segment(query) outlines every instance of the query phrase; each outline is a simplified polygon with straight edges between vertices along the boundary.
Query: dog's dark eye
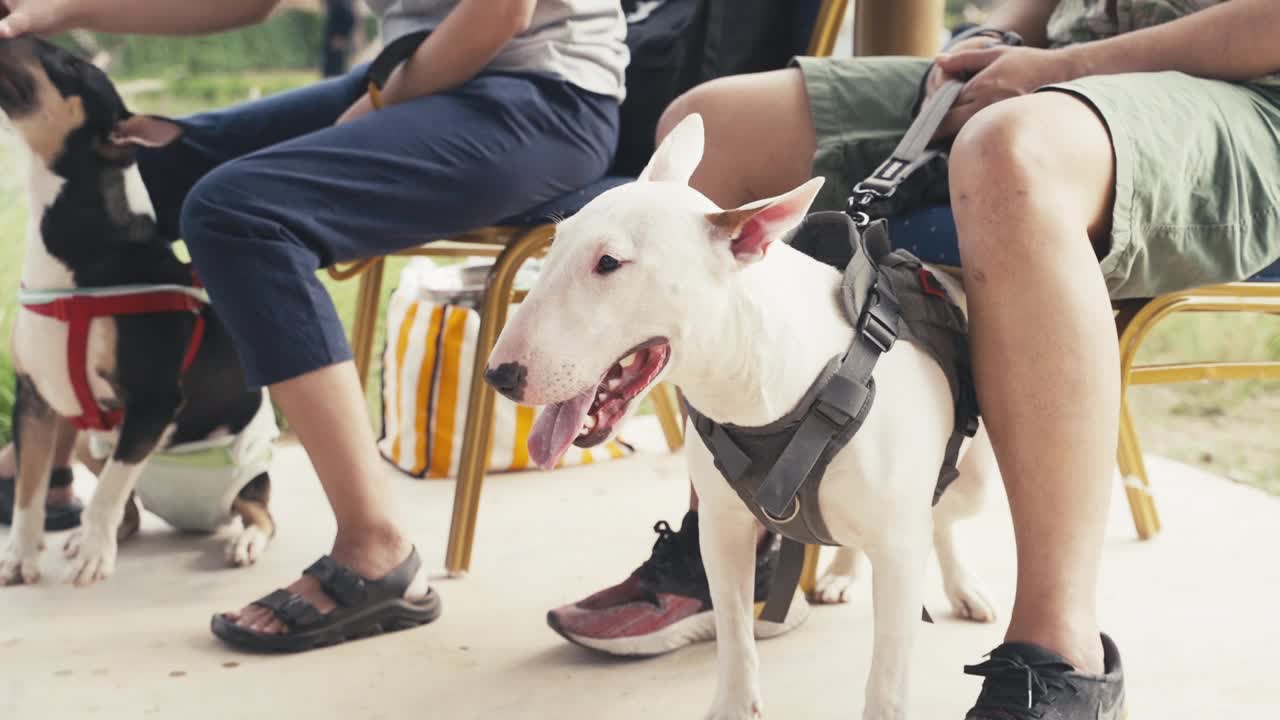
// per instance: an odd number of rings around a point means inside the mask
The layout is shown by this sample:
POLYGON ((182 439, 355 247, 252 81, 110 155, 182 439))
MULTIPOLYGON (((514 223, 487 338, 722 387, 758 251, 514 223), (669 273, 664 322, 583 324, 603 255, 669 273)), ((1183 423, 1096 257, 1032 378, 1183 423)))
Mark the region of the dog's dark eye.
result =
POLYGON ((611 274, 620 268, 622 264, 618 259, 608 255, 603 255, 600 258, 595 269, 598 274, 603 275, 611 274))

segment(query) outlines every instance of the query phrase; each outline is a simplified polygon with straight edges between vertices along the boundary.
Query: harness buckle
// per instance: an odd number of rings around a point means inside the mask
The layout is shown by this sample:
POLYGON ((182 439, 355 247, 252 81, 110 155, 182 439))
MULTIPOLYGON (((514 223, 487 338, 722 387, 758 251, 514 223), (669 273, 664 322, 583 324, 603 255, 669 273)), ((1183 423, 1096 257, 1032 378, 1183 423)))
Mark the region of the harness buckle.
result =
POLYGON ((892 316, 887 315, 881 307, 880 294, 873 286, 867 297, 867 302, 858 323, 858 330, 861 336, 879 349, 881 353, 888 352, 896 342, 898 335, 892 316))
POLYGON ((813 405, 813 411, 818 413, 834 427, 838 428, 842 428, 846 426, 852 421, 854 416, 836 405, 826 401, 820 396, 813 405))

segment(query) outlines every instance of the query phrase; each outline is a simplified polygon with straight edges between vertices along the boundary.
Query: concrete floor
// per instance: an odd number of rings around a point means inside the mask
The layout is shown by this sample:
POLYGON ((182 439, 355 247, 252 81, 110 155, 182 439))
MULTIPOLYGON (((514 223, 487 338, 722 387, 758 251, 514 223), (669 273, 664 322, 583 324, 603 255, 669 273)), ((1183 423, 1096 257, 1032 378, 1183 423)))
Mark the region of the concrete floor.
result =
MULTIPOLYGON (((261 563, 243 571, 223 568, 221 541, 175 534, 149 516, 142 535, 123 548, 115 577, 103 585, 81 591, 46 580, 38 586, 0 589, 0 720, 62 718, 222 720, 270 718, 346 719, 701 718, 714 686, 713 646, 705 645, 649 661, 607 661, 563 642, 543 625, 545 611, 623 577, 650 549, 650 524, 662 517, 676 522, 687 493, 680 458, 660 452, 656 427, 643 424, 629 433, 651 451, 602 467, 489 478, 471 578, 438 582, 446 615, 427 628, 297 656, 245 656, 222 648, 206 630, 209 616, 285 584, 327 547, 333 527, 312 471, 298 447, 283 448, 278 460, 274 503, 281 532, 261 563)), ((1133 719, 1280 717, 1280 500, 1155 457, 1151 459, 1166 531, 1153 543, 1137 543, 1118 484, 1107 543, 1102 602, 1105 626, 1120 643, 1127 667, 1133 719)), ((870 599, 865 585, 849 606, 818 609, 799 631, 761 645, 764 692, 769 718, 816 720, 858 717, 869 659, 870 599)), ((1002 627, 972 625, 942 617, 920 635, 914 675, 913 718, 960 719, 979 684, 959 671, 999 642, 1002 627)), ((1002 612, 1007 614, 1014 581, 1012 537, 1002 496, 994 499, 985 515, 967 526, 966 536, 1002 612)), ((395 478, 405 519, 429 564, 441 565, 453 484, 395 478)), ((944 614, 946 601, 935 582, 929 601, 936 617, 944 614)), ((46 554, 44 572, 56 579, 62 569, 59 555, 46 554)))

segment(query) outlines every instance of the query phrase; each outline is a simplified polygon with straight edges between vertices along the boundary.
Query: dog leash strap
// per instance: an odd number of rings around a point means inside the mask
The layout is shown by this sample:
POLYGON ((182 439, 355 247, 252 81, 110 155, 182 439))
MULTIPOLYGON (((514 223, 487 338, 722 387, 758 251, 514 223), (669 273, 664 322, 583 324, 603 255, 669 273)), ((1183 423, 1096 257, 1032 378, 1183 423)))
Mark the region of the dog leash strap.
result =
POLYGON ((763 621, 780 624, 785 621, 804 570, 806 555, 806 544, 784 537, 781 541, 778 563, 775 570, 770 590, 759 618, 763 621))
POLYGON ((965 84, 962 79, 950 79, 938 88, 922 105, 920 111, 891 155, 871 175, 854 186, 851 205, 867 206, 876 200, 892 196, 899 186, 915 171, 940 155, 941 151, 928 148, 935 133, 961 93, 965 84))

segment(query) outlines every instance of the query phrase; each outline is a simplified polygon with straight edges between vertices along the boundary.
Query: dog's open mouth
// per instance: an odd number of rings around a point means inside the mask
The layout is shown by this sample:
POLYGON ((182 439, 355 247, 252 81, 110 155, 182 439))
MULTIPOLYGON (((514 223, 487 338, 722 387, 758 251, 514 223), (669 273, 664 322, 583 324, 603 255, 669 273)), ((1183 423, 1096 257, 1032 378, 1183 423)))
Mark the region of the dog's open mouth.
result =
POLYGON ((586 448, 598 445, 608 438, 619 421, 625 417, 635 399, 648 389, 666 366, 670 358, 670 345, 665 339, 655 338, 638 345, 613 364, 598 383, 570 400, 550 405, 543 409, 533 427, 529 439, 530 456, 541 468, 553 468, 571 444, 586 448))

